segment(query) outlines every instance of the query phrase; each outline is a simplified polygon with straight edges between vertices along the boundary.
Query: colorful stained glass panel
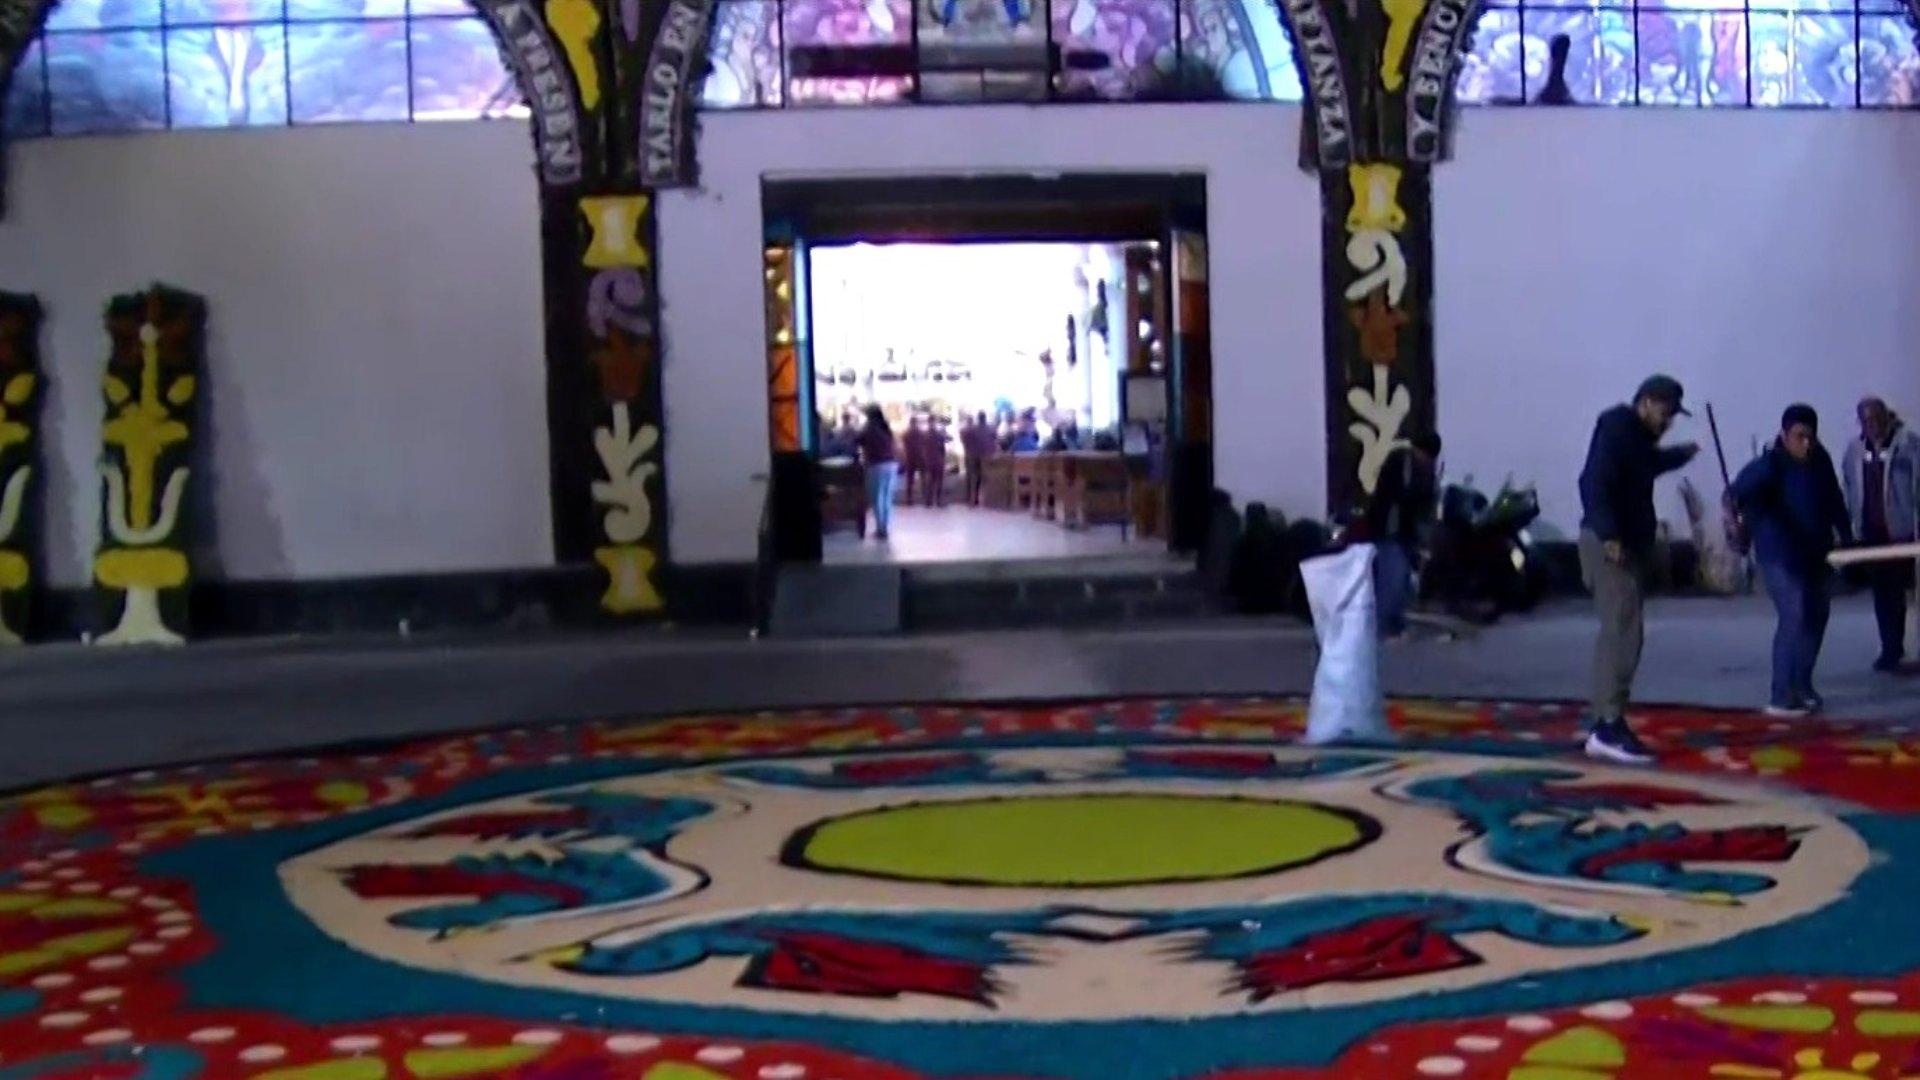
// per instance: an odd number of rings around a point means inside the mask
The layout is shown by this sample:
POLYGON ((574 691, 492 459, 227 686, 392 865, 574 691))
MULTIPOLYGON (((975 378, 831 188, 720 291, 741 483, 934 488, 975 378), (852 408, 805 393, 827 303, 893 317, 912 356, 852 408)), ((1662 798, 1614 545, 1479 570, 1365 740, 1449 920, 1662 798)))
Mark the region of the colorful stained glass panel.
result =
POLYGON ((45 26, 48 31, 126 28, 153 28, 161 23, 161 0, 63 0, 49 11, 45 26))
POLYGON ((1177 71, 1175 44, 1175 7, 1172 0, 1055 0, 1052 6, 1053 40, 1060 46, 1062 71, 1056 76, 1056 89, 1062 97, 1119 100, 1186 96, 1191 92, 1177 71))
POLYGON ((1920 103, 1920 48, 1916 48, 1914 26, 1906 16, 1862 15, 1860 36, 1861 100, 1863 105, 1882 107, 1910 107, 1920 103))
POLYGON ((1755 105, 1847 107, 1855 105, 1853 17, 1755 13, 1750 15, 1753 96, 1755 105))
POLYGON ((413 115, 416 120, 472 119, 507 115, 521 105, 521 96, 487 24, 477 17, 455 19, 431 18, 411 22, 413 94, 413 115))
POLYGON ((165 126, 166 112, 162 35, 158 29, 48 35, 44 41, 47 56, 53 134, 58 135, 158 129, 165 126))
POLYGON ((1304 99, 1293 47, 1271 4, 1249 4, 1238 0, 1182 0, 1180 52, 1189 70, 1205 71, 1221 96, 1234 99, 1298 102, 1304 99))
POLYGON ((702 87, 701 104, 704 108, 727 109, 775 106, 781 104, 782 61, 779 7, 773 0, 723 0, 717 3, 709 41, 710 72, 702 87))
POLYGON ((1474 31, 1470 50, 1462 59, 1455 86, 1456 99, 1463 104, 1487 104, 1518 103, 1525 100, 1522 71, 1523 55, 1520 12, 1512 9, 1489 9, 1482 16, 1474 31))
POLYGON ((163 0, 164 17, 168 25, 176 27, 280 21, 285 11, 285 0, 163 0))
POLYGON ((1638 99, 1641 104, 1688 106, 1743 105, 1746 99, 1745 43, 1741 16, 1695 11, 1642 11, 1637 15, 1639 80, 1638 99))
POLYGON ((47 94, 41 44, 37 42, 28 46, 17 65, 5 102, 4 112, 0 116, 0 124, 8 138, 16 138, 42 136, 48 133, 47 94))
MULTIPOLYGON (((286 0, 289 19, 300 21, 351 20, 401 18, 407 13, 406 0, 286 0)), ((472 10, 463 0, 457 14, 471 14, 472 10)))
POLYGON ((1570 40, 1566 76, 1574 104, 1609 105, 1631 103, 1634 92, 1634 44, 1632 19, 1628 13, 1617 9, 1525 10, 1525 88, 1528 101, 1537 100, 1547 84, 1551 68, 1551 41, 1562 34, 1570 40))
POLYGON ((400 120, 408 119, 407 40, 404 20, 293 24, 288 30, 289 58, 292 74, 291 115, 295 123, 400 120))
POLYGON ((276 24, 170 31, 167 36, 168 82, 170 116, 173 127, 220 127, 282 125, 288 122, 285 27, 276 24))
POLYGON ((912 93, 913 79, 897 70, 901 52, 910 46, 913 36, 911 0, 786 0, 784 38, 788 51, 789 101, 794 104, 877 104, 903 100, 912 93), (816 75, 816 63, 829 50, 833 50, 832 72, 854 70, 847 74, 816 75))

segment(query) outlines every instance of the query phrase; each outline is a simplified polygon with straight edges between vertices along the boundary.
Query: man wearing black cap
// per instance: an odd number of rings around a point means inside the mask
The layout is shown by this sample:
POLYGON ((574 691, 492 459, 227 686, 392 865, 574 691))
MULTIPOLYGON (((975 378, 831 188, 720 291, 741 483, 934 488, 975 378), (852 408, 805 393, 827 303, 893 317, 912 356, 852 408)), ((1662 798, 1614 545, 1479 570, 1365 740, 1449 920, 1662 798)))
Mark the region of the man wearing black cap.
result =
POLYGON ((1624 716, 1644 642, 1643 606, 1644 584, 1657 527, 1652 491, 1657 477, 1686 465, 1700 450, 1692 442, 1665 448, 1659 444, 1677 415, 1692 415, 1684 408, 1682 384, 1667 375, 1654 375, 1640 385, 1630 405, 1616 405, 1599 415, 1579 484, 1583 510, 1579 555, 1585 582, 1595 598, 1601 625, 1595 651, 1592 726, 1584 747, 1589 756, 1634 764, 1652 761, 1652 753, 1630 728, 1624 716))

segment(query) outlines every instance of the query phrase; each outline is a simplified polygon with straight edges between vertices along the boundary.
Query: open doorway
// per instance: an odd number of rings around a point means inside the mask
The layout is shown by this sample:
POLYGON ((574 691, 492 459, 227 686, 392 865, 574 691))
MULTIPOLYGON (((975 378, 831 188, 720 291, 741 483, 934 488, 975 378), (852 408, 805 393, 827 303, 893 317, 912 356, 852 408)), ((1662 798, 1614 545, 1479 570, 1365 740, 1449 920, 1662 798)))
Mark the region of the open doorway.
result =
POLYGON ((1129 244, 1052 242, 847 244, 811 249, 812 353, 823 479, 832 489, 823 503, 824 555, 830 561, 891 560, 913 562, 1088 556, 1166 549, 1155 523, 1134 520, 1123 469, 1120 377, 1126 368, 1124 283, 1129 244), (902 470, 886 546, 873 534, 863 478, 855 478, 862 413, 877 405, 899 438, 902 470), (1046 491, 1054 463, 1081 471, 1073 491, 1046 491))
POLYGON ((768 182, 769 401, 774 435, 775 518, 786 558, 860 564, 1000 563, 1165 556, 1191 548, 1197 529, 1179 519, 1211 485, 1203 185, 1197 178, 1131 176, 925 180, 768 182), (885 540, 880 537, 868 420, 872 409, 885 419, 897 462, 885 540))

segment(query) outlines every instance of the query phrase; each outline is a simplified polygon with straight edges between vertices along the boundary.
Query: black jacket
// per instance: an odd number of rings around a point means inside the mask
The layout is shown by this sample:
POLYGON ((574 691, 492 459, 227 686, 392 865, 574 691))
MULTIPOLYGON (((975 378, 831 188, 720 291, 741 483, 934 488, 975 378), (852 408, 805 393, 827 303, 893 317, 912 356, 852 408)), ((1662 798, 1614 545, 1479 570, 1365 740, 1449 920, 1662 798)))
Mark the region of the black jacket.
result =
POLYGON ((1619 405, 1602 412, 1597 421, 1586 461, 1579 483, 1583 512, 1582 525, 1604 541, 1617 541, 1630 551, 1643 554, 1651 550, 1657 530, 1652 488, 1657 477, 1685 465, 1690 456, 1681 449, 1659 447, 1658 439, 1629 406, 1619 405))
POLYGON ((1434 473, 1416 461, 1411 450, 1402 448, 1395 451, 1386 459, 1365 513, 1368 536, 1377 541, 1397 541, 1410 546, 1419 546, 1425 527, 1435 520, 1438 494, 1434 473))

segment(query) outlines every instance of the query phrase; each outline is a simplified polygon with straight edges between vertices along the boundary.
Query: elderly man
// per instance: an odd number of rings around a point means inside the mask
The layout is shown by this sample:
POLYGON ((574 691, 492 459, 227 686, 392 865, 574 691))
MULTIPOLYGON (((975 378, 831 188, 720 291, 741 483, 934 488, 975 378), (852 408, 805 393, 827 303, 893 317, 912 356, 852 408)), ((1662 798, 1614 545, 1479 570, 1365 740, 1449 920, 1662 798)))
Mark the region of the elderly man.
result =
MULTIPOLYGON (((1847 504, 1855 534, 1868 546, 1912 542, 1920 532, 1920 435, 1910 430, 1878 397, 1867 397, 1857 405, 1860 438, 1850 441, 1843 455, 1842 475, 1847 504)), ((1915 586, 1914 563, 1905 559, 1870 564, 1868 568, 1880 638, 1880 654, 1873 667, 1878 672, 1896 672, 1904 664, 1908 593, 1915 586)))

